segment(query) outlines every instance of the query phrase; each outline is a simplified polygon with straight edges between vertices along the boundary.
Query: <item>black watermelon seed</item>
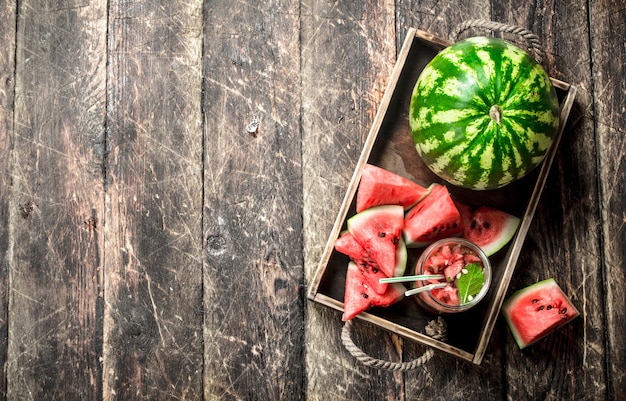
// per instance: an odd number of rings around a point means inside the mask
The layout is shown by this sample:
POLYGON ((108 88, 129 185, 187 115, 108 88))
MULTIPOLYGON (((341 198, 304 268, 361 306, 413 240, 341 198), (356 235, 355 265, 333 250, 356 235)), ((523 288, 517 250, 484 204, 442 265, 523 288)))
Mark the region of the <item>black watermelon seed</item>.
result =
POLYGON ((368 295, 365 293, 363 293, 361 294, 363 298, 368 298, 368 295))
POLYGON ((475 229, 477 225, 477 222, 474 220, 473 219, 470 225, 470 228, 473 229, 475 229))
POLYGON ((539 311, 544 310, 545 307, 543 305, 539 307, 538 310, 539 311))
POLYGON ((380 232, 378 235, 379 237, 384 238, 386 235, 386 233, 384 232, 380 232))
POLYGON ((560 313, 565 314, 567 312, 567 308, 564 308, 560 310, 560 313))
POLYGON ((549 310, 553 309, 552 308, 552 305, 548 305, 546 309, 549 310))
POLYGON ((532 303, 537 303, 538 301, 538 299, 534 299, 533 298, 532 303))
POLYGON ((488 222, 483 222, 483 227, 487 229, 491 228, 490 227, 490 223, 488 222))

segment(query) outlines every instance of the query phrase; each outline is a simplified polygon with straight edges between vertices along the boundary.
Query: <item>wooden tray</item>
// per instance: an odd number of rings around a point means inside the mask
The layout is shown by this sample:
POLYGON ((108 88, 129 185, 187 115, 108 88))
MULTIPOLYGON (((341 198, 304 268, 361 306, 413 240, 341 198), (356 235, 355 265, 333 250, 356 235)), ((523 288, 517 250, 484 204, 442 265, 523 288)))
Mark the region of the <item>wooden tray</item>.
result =
MULTIPOLYGON (((447 326, 447 339, 444 343, 425 334, 425 324, 436 318, 419 307, 411 296, 388 308, 373 308, 358 317, 404 337, 435 348, 476 364, 481 363, 523 244, 562 135, 564 127, 575 97, 576 87, 553 78, 561 106, 560 123, 557 135, 542 164, 527 176, 503 188, 487 191, 474 191, 447 185, 453 197, 470 205, 490 205, 520 217, 521 221, 517 234, 506 247, 490 258, 493 270, 493 281, 487 297, 473 310, 456 315, 444 316, 447 326)), ((375 164, 426 186, 433 182, 443 182, 425 166, 415 150, 408 124, 408 116, 411 93, 418 76, 427 63, 442 49, 451 43, 415 29, 410 29, 402 48, 377 114, 374 120, 318 267, 309 287, 308 299, 343 312, 343 298, 348 258, 334 250, 334 242, 341 231, 346 229, 346 218, 355 214, 355 196, 363 168, 366 163, 375 164)), ((410 249, 409 254, 408 273, 413 268, 422 250, 410 249)))

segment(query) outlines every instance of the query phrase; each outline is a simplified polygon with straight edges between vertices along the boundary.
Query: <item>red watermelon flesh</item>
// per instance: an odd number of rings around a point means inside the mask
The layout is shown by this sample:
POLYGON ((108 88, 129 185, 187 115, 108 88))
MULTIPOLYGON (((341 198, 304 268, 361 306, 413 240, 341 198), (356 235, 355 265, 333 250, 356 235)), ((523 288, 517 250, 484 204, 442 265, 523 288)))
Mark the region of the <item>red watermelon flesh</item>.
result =
POLYGON ((435 241, 443 238, 456 236, 460 235, 463 231, 460 214, 446 187, 439 184, 432 184, 431 191, 425 198, 409 211, 405 219, 405 224, 403 232, 405 241, 408 247, 423 247, 435 241))
POLYGON ((450 282, 449 284, 442 288, 434 289, 430 291, 433 297, 434 297, 442 303, 450 305, 458 305, 460 304, 458 291, 456 287, 450 282))
POLYGON ((503 304, 503 314, 519 347, 522 349, 538 341, 558 328, 564 325, 580 314, 563 292, 554 279, 550 278, 537 283, 516 292, 503 304))
POLYGON ((468 219, 467 212, 467 206, 461 206, 459 209, 461 212, 463 224, 463 237, 479 246, 487 256, 491 256, 500 250, 511 240, 520 224, 520 219, 517 217, 500 210, 487 206, 482 206, 471 212, 471 214, 468 219))
POLYGON ((401 241, 402 231, 404 224, 404 208, 399 205, 385 205, 369 208, 351 217, 347 222, 348 230, 360 245, 365 249, 387 277, 394 277, 396 268, 396 255, 398 247, 401 241))
POLYGON ((344 297, 344 312, 342 318, 343 322, 349 320, 373 306, 387 307, 397 302, 403 298, 406 289, 403 285, 398 283, 390 284, 384 294, 378 294, 371 289, 367 284, 362 273, 354 262, 349 262, 346 277, 346 281, 344 297))
POLYGON ((461 221, 463 228, 468 227, 470 226, 473 212, 473 208, 463 203, 459 202, 455 200, 455 205, 457 208, 459 212, 461 217, 461 221))
POLYGON ((334 245, 336 250, 348 256, 351 261, 355 263, 360 271, 363 275, 365 284, 369 286, 376 294, 384 294, 389 284, 379 282, 380 278, 388 277, 380 268, 365 249, 358 243, 350 233, 346 231, 337 238, 334 245))
POLYGON ((357 213, 375 206, 386 205, 400 205, 407 209, 416 204, 428 194, 429 190, 410 180, 382 168, 367 163, 362 173, 356 199, 356 209, 357 213))

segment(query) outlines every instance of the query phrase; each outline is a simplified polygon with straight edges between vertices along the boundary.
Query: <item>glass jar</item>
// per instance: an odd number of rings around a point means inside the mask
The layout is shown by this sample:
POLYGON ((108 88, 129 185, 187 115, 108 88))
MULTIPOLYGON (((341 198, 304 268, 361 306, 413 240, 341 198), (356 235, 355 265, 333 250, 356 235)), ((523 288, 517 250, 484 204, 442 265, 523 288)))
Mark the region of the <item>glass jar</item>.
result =
MULTIPOLYGON (((481 249, 476 244, 461 238, 447 238, 435 242, 424 250, 417 263, 415 271, 416 275, 439 273, 443 273, 445 265, 441 266, 439 271, 432 271, 430 266, 434 260, 440 256, 445 247, 449 247, 450 250, 456 249, 456 252, 468 252, 476 256, 475 260, 482 265, 484 278, 482 286, 478 292, 472 295, 468 301, 462 303, 460 297, 457 304, 442 301, 442 298, 446 298, 441 289, 420 292, 415 295, 418 304, 431 313, 440 314, 448 314, 466 311, 478 304, 485 296, 489 289, 492 274, 489 259, 481 249)), ((450 285, 456 289, 456 279, 467 271, 463 270, 452 280, 447 280, 445 277, 438 280, 419 280, 415 282, 415 286, 418 287, 441 283, 448 283, 445 291, 451 291, 450 285)), ((468 257, 468 260, 473 258, 468 257)))

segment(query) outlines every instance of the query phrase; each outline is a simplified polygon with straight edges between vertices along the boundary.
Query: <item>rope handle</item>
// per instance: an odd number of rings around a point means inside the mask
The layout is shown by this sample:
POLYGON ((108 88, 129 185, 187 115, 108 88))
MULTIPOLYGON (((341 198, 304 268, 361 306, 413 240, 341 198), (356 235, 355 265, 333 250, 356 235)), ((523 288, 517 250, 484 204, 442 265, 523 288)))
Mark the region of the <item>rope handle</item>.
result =
MULTIPOLYGON (((403 362, 394 362, 374 358, 368 355, 354 343, 351 337, 352 320, 348 320, 342 328, 341 337, 344 347, 360 362, 370 367, 387 370, 396 371, 408 371, 421 366, 430 360, 434 355, 434 351, 430 348, 425 351, 421 356, 411 361, 403 362)), ((426 327, 426 332, 429 336, 442 341, 446 341, 446 336, 445 332, 446 328, 445 321, 440 317, 435 321, 430 321, 426 327)))
POLYGON ((474 28, 480 28, 490 30, 494 32, 500 32, 511 33, 525 39, 528 45, 528 49, 537 62, 542 63, 543 55, 542 45, 537 35, 526 29, 512 25, 481 19, 470 19, 458 25, 455 31, 452 35, 452 40, 456 42, 460 34, 469 29, 474 28))

